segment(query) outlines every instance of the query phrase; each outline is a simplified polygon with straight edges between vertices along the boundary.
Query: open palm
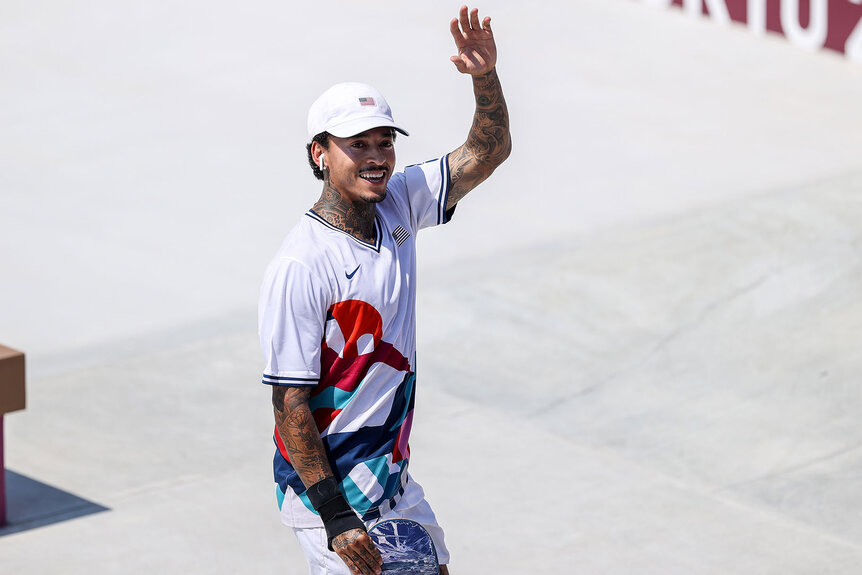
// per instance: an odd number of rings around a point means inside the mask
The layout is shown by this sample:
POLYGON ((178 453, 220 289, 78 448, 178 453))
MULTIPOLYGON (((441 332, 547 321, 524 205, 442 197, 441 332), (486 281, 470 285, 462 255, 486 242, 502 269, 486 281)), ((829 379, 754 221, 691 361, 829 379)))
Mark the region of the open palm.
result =
POLYGON ((450 29, 459 54, 450 58, 460 72, 475 76, 484 74, 490 71, 495 67, 497 54, 496 46, 490 24, 491 18, 486 16, 480 24, 477 8, 468 12, 467 6, 462 6, 459 13, 459 18, 451 20, 450 29))

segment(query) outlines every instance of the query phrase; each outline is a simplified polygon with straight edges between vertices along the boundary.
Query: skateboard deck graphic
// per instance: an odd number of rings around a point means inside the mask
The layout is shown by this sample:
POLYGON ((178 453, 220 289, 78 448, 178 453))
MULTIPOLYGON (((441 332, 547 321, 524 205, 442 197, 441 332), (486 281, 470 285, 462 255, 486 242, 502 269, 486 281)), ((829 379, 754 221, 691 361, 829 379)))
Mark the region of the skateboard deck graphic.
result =
POLYGON ((368 532, 383 557, 383 573, 390 575, 438 575, 439 571, 437 555, 432 541, 426 530, 419 524, 411 520, 403 519, 394 519, 381 522, 373 526, 368 532))

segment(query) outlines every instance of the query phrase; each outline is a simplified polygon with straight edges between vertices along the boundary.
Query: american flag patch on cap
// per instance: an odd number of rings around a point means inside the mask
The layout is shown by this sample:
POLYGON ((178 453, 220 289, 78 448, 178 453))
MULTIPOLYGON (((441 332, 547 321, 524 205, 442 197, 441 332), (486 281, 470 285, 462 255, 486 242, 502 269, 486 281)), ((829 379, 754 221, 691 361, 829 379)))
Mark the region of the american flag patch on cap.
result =
POLYGON ((369 97, 361 97, 360 96, 359 101, 362 106, 374 106, 375 102, 373 98, 369 97))
POLYGON ((410 237, 410 233, 401 226, 400 225, 393 231, 392 235, 395 240, 397 245, 400 246, 410 237))

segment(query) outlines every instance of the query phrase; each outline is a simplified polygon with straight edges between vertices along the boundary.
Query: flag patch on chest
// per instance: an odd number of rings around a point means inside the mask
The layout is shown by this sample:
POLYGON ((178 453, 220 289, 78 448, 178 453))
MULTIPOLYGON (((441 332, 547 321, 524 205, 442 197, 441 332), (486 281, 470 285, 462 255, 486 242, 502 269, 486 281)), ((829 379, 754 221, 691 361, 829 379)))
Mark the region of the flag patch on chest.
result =
POLYGON ((400 225, 393 231, 392 235, 397 245, 400 246, 410 237, 410 233, 400 225))

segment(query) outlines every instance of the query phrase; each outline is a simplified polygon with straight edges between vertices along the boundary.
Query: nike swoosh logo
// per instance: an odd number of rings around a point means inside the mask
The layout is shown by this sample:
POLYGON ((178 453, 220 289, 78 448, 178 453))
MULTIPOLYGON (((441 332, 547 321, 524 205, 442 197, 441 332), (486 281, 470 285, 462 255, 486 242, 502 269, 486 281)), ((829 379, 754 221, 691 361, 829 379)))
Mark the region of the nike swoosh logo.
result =
POLYGON ((357 272, 361 266, 361 264, 354 269, 352 273, 348 273, 345 271, 346 276, 348 280, 352 279, 357 272))

